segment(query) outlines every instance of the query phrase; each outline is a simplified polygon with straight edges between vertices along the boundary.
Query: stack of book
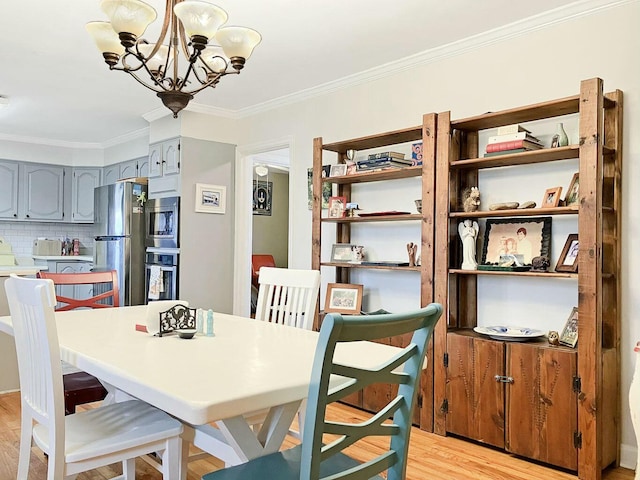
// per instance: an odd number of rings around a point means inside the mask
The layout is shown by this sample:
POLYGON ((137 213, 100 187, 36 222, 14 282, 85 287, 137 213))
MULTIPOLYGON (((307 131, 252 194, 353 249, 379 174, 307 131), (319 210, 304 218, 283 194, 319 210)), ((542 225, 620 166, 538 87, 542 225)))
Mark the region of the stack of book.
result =
POLYGON ((518 124, 499 127, 496 136, 489 137, 486 149, 485 157, 529 151, 544 148, 542 143, 539 139, 532 135, 530 131, 518 124))
POLYGON ((388 151, 390 152, 381 152, 368 155, 367 159, 357 161, 357 171, 368 171, 380 169, 396 168, 400 168, 412 165, 412 159, 405 159, 405 154, 403 153, 388 151))

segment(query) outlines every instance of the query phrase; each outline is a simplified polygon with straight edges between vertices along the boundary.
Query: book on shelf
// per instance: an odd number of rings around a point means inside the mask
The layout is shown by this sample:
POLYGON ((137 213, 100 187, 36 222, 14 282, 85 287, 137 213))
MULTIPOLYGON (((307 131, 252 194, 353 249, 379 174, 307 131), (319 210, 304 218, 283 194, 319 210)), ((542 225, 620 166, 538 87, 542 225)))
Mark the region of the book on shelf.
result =
POLYGON ((522 148, 529 150, 534 150, 544 148, 541 144, 536 143, 525 140, 512 140, 514 141, 509 141, 491 144, 486 146, 486 152, 489 153, 507 150, 522 148))
POLYGON ((523 140, 527 140, 542 145, 542 143, 539 139, 527 132, 517 132, 517 133, 501 135, 492 136, 488 138, 487 144, 493 144, 508 141, 523 140))
POLYGON ((524 148, 516 148, 518 149, 513 149, 501 151, 486 153, 484 155, 485 158, 488 157, 498 156, 503 155, 519 153, 530 151, 532 151, 524 148))
POLYGON ((410 163, 398 162, 392 159, 378 159, 380 160, 359 161, 357 164, 357 169, 358 171, 377 168, 388 167, 396 167, 400 168, 412 165, 410 163))
POLYGON ((361 172, 377 170, 397 168, 403 168, 407 166, 393 163, 382 163, 384 164, 365 165, 357 167, 357 172, 361 172))
POLYGON ((506 125, 498 127, 497 134, 497 135, 501 135, 510 134, 521 132, 532 133, 527 129, 519 124, 513 124, 511 125, 506 125))
POLYGON ((388 152, 382 152, 370 154, 368 155, 368 159, 370 160, 389 157, 390 158, 404 159, 405 155, 404 153, 395 152, 391 151, 386 151, 388 152))

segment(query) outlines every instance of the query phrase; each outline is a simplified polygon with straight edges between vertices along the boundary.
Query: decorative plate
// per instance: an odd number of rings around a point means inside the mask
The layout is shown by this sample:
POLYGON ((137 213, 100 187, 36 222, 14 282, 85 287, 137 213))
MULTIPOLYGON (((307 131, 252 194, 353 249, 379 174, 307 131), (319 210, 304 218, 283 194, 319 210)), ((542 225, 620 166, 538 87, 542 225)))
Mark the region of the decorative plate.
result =
POLYGON ((481 334, 486 335, 493 339, 507 341, 524 341, 546 335, 545 332, 538 330, 524 327, 508 326, 489 326, 487 327, 474 327, 474 331, 481 334))

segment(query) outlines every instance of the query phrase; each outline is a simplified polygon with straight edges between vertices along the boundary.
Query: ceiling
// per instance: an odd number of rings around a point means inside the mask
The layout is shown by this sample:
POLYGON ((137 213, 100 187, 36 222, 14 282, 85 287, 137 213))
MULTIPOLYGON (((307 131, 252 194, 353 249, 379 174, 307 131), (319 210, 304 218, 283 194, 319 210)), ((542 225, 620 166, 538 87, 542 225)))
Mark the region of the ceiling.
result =
MULTIPOLYGON (((539 0, 514 4, 513 0, 385 0, 235 0, 213 1, 229 13, 229 24, 248 26, 259 31, 263 38, 240 75, 224 77, 218 87, 198 94, 192 104, 230 115, 239 115, 268 102, 322 86, 373 68, 576 3, 572 0, 539 0)), ((103 145, 149 126, 143 115, 166 110, 154 93, 144 88, 126 73, 110 71, 84 28, 87 21, 107 19, 99 7, 99 0, 23 0, 16 2, 4 2, 0 23, 0 59, 2 63, 0 78, 0 95, 9 97, 9 106, 0 110, 0 139, 10 139, 56 145, 103 145)), ((165 9, 163 0, 145 0, 155 7, 161 17, 165 9)), ((153 42, 160 19, 143 36, 153 42)))

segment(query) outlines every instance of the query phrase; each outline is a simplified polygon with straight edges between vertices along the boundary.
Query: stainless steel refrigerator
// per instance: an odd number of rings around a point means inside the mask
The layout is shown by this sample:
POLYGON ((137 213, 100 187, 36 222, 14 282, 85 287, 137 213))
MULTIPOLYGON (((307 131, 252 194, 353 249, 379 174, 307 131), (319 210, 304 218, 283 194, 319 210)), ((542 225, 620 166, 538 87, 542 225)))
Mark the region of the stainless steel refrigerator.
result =
POLYGON ((116 270, 118 275, 121 306, 145 304, 145 226, 144 203, 147 193, 147 185, 126 181, 113 184, 97 187, 94 194, 95 222, 94 270, 116 270))

